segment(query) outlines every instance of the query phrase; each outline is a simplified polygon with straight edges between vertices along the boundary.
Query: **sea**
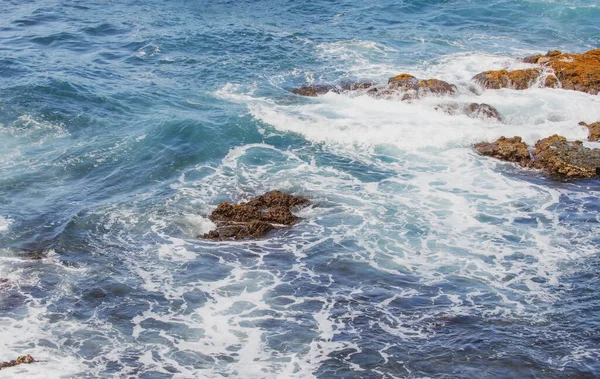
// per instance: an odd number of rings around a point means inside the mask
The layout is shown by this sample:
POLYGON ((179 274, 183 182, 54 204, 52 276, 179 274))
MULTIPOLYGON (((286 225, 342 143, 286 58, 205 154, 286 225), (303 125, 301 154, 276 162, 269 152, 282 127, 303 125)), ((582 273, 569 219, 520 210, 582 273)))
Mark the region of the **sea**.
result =
POLYGON ((0 363, 30 353, 37 362, 0 370, 0 378, 386 378, 600 378, 600 180, 563 180, 476 154, 473 143, 518 135, 529 144, 556 133, 571 139, 587 139, 587 129, 578 123, 600 121, 600 95, 546 88, 483 90, 470 79, 480 71, 532 67, 518 58, 551 50, 579 53, 600 47, 600 3, 596 0, 63 0, 0 0, 0 363), (215 226, 207 217, 221 201, 242 202, 273 189, 309 198, 312 205, 296 211, 301 222, 256 240, 210 241, 198 237, 215 226), (304 85, 367 81, 379 84, 400 73, 444 80, 458 86, 457 94, 402 101, 396 98, 375 98, 358 93, 331 93, 310 99, 289 92, 304 85), (491 104, 504 116, 502 121, 446 114, 437 106, 450 102, 491 104))

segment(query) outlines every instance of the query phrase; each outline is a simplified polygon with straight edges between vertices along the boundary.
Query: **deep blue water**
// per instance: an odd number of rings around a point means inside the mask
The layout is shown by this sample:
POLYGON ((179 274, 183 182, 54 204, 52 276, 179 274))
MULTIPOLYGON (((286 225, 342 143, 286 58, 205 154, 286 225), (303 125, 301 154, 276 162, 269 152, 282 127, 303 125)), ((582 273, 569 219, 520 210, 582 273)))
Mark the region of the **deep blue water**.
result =
POLYGON ((475 155, 471 143, 519 134, 529 142, 554 133, 581 139, 587 135, 577 122, 600 122, 600 97, 568 91, 545 89, 486 91, 478 95, 469 91, 471 76, 486 69, 519 66, 515 58, 554 49, 578 53, 600 47, 600 5, 596 0, 350 1, 1 1, 0 30, 0 362, 29 353, 42 362, 0 371, 0 377, 133 378, 589 378, 600 376, 599 181, 564 182, 475 155), (447 80, 459 86, 458 100, 491 103, 506 116, 502 124, 447 115, 433 110, 439 99, 406 102, 331 94, 317 99, 296 97, 287 90, 306 84, 366 80, 381 82, 401 72, 447 80), (221 201, 240 201, 273 189, 309 197, 314 205, 301 211, 302 223, 257 241, 211 242, 196 238, 211 227, 206 215, 221 201))

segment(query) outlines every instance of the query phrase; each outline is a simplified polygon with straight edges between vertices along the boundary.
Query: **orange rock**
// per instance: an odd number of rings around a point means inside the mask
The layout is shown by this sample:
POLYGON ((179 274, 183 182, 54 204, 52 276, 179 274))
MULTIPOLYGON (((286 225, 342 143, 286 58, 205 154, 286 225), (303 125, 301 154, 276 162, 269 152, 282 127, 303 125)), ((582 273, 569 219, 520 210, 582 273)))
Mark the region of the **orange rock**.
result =
POLYGON ((483 142, 475 144, 475 148, 481 155, 489 156, 505 161, 518 163, 525 168, 529 165, 531 160, 529 151, 527 145, 522 141, 521 137, 516 136, 512 138, 506 138, 503 136, 491 143, 483 142))
MULTIPOLYGON (((545 56, 537 55, 524 58, 523 61, 528 63, 537 64, 550 70, 554 75, 547 76, 543 84, 546 87, 567 89, 596 94, 600 93, 600 49, 595 49, 582 54, 573 54, 563 53, 557 50, 549 51, 545 56)), ((528 89, 543 72, 540 68, 510 71, 505 70, 493 71, 487 71, 476 75, 473 79, 484 87, 490 89, 508 88, 519 89, 528 89)))
POLYGON ((555 134, 553 136, 539 140, 536 144, 533 153, 533 167, 543 170, 551 174, 569 177, 570 178, 590 178, 600 175, 600 149, 591 149, 583 147, 581 141, 570 142, 564 137, 555 134))
POLYGON ((600 122, 596 122, 591 124, 586 124, 585 122, 581 122, 578 124, 584 126, 589 129, 588 140, 591 141, 600 141, 600 122))
POLYGON ((541 73, 541 69, 530 69, 510 71, 505 70, 493 71, 487 71, 477 75, 472 79, 484 87, 490 89, 510 88, 518 90, 526 89, 530 87, 541 73))

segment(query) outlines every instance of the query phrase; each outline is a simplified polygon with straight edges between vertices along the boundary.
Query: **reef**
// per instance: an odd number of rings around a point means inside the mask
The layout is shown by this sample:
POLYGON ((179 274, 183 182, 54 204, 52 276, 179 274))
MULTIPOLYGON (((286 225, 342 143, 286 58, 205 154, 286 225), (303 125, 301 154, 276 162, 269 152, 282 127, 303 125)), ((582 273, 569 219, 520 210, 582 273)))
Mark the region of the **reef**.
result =
POLYGON ((540 67, 521 70, 507 71, 508 70, 486 71, 474 76, 473 80, 485 88, 491 89, 508 88, 523 90, 536 84, 542 87, 569 89, 594 94, 600 93, 600 48, 580 54, 563 53, 557 50, 550 51, 545 55, 537 55, 524 58, 524 62, 537 65, 540 67))
POLYGON ((596 122, 591 124, 588 124, 584 122, 580 122, 579 125, 587 127, 589 131, 588 137, 588 141, 600 141, 600 122, 596 122))
POLYGON ((300 219, 291 212, 295 209, 309 204, 309 199, 298 197, 278 191, 270 191, 261 196, 256 197, 245 203, 232 204, 227 202, 220 203, 208 218, 216 224, 217 228, 201 236, 202 238, 216 240, 255 238, 260 238, 272 230, 291 226, 297 223, 300 219))
POLYGON ((314 97, 331 92, 337 93, 350 92, 363 92, 370 96, 379 98, 389 96, 396 96, 401 95, 401 100, 409 100, 418 98, 422 96, 435 95, 439 96, 452 94, 457 91, 457 86, 438 79, 420 79, 408 74, 400 74, 389 79, 387 84, 377 85, 370 82, 346 82, 337 86, 331 85, 318 85, 306 86, 291 90, 292 93, 304 96, 314 97))
POLYGON ((493 157, 505 161, 518 163, 522 167, 535 168, 559 177, 576 178, 591 178, 600 175, 600 149, 592 149, 584 147, 581 141, 568 141, 565 137, 554 135, 537 141, 532 150, 518 137, 508 138, 502 137, 491 143, 486 142, 475 144, 475 148, 480 154, 493 157))
POLYGON ((29 355, 24 356, 20 356, 15 360, 13 360, 8 362, 4 362, 0 363, 0 370, 6 368, 13 367, 22 364, 30 364, 36 361, 34 359, 31 355, 27 354, 29 355))

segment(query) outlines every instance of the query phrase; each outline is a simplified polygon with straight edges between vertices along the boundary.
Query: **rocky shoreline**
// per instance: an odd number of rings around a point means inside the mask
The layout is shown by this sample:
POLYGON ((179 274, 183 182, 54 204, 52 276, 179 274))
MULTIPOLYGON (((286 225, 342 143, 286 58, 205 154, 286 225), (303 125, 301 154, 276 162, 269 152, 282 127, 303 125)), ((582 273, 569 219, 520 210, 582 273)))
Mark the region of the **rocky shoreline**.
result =
MULTIPOLYGON (((600 93, 600 48, 581 54, 569 54, 554 50, 544 55, 538 55, 522 58, 523 62, 535 67, 511 71, 505 70, 484 71, 474 76, 471 80, 485 90, 495 90, 506 88, 521 90, 533 87, 558 88, 579 91, 595 95, 600 93)), ((564 137, 555 134, 537 141, 534 146, 529 146, 518 136, 507 138, 503 136, 492 142, 480 142, 473 145, 478 154, 517 164, 523 168, 536 169, 558 178, 591 178, 600 176, 600 149, 584 147, 582 141, 569 141, 564 137)), ((310 204, 308 199, 287 194, 277 191, 271 191, 243 203, 233 204, 224 201, 208 216, 217 228, 199 237, 217 241, 235 239, 261 238, 273 230, 290 227, 300 220, 291 212, 296 208, 310 204)), ((368 82, 311 85, 289 90, 294 94, 307 97, 315 97, 333 93, 352 93, 382 99, 398 99, 402 101, 411 101, 430 96, 451 97, 459 92, 457 86, 439 79, 420 79, 405 72, 388 79, 387 83, 379 84, 368 82)), ((446 101, 434 106, 436 110, 452 115, 464 115, 471 118, 479 118, 503 123, 504 118, 496 108, 487 103, 461 103, 457 101, 446 101)), ((589 124, 583 121, 578 125, 589 128, 589 141, 600 141, 600 121, 589 124)))

